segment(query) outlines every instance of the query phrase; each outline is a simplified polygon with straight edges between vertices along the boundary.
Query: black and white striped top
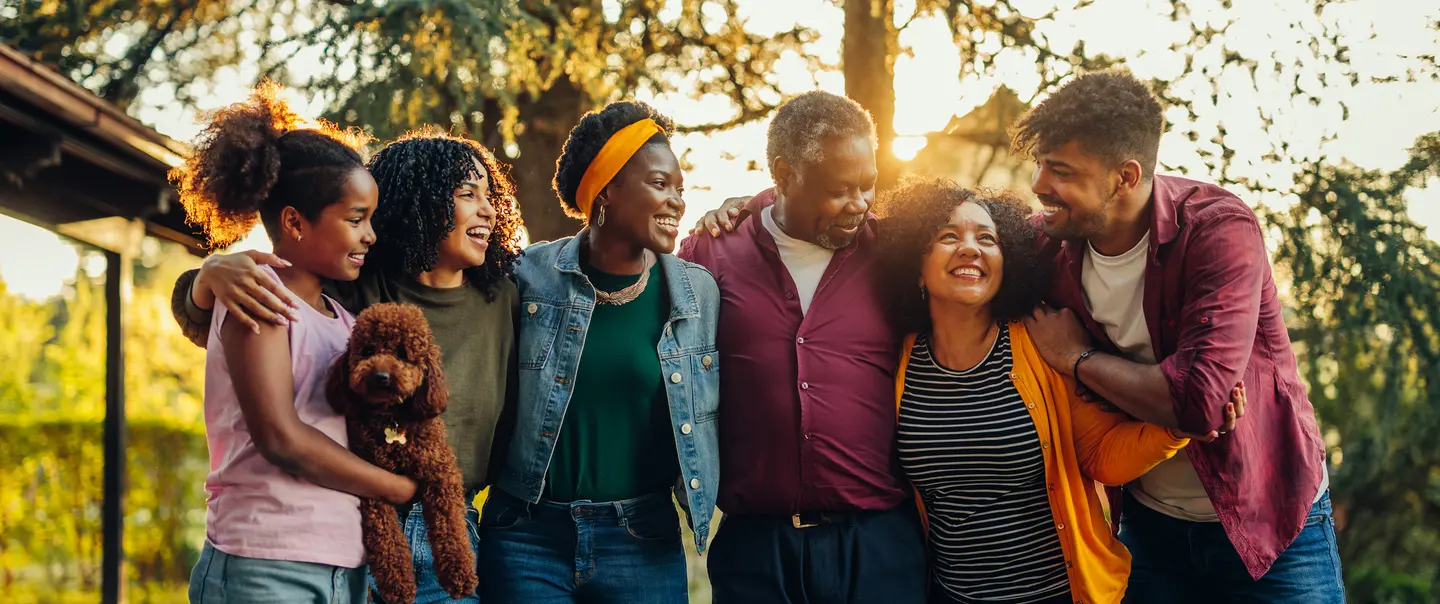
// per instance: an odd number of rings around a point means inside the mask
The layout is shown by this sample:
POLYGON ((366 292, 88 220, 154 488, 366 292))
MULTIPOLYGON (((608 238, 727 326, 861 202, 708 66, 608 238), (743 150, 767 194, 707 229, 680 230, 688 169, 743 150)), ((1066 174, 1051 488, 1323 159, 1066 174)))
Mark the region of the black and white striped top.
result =
POLYGON ((935 581, 959 602, 1027 603, 1067 594, 1069 587, 1063 553, 1047 497, 1043 456, 1034 424, 1010 376, 1012 359, 1008 330, 1002 325, 992 351, 977 367, 957 372, 935 363, 924 335, 916 339, 906 372, 898 422, 898 445, 902 468, 925 502, 929 525, 929 538, 935 581))

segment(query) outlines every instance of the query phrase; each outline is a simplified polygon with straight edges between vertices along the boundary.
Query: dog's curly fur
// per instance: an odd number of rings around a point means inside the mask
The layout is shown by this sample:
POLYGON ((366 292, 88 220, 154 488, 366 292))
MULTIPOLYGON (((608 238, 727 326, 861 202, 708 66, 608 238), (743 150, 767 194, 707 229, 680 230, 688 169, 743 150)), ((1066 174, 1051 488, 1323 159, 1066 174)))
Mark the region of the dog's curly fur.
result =
MULTIPOLYGON (((440 415, 449 403, 437 347, 422 311, 417 306, 385 303, 371 306, 358 315, 347 349, 331 369, 326 393, 332 406, 346 417, 350 449, 370 463, 417 481, 439 583, 456 599, 474 594, 477 587, 476 563, 467 532, 463 483, 453 450, 448 445, 440 415), (387 442, 386 429, 404 434, 405 442, 387 442)), ((410 549, 394 507, 382 501, 362 499, 362 521, 368 561, 382 599, 390 603, 414 602, 416 590, 410 549)))

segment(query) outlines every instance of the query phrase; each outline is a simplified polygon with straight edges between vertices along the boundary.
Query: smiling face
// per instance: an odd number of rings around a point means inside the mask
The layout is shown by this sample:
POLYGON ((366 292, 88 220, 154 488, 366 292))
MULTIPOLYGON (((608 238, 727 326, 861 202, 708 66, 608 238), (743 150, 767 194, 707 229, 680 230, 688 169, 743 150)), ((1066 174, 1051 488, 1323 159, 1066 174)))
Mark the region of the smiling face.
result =
POLYGON ((667 143, 650 143, 641 147, 602 192, 597 202, 604 206, 604 222, 596 229, 602 229, 607 237, 628 241, 658 254, 673 252, 679 232, 679 221, 685 212, 684 191, 684 177, 678 160, 667 143))
POLYGON ((452 194, 455 209, 454 218, 455 226, 439 244, 437 266, 460 270, 484 265, 496 212, 490 200, 490 175, 484 166, 478 160, 474 162, 474 171, 456 186, 452 194))
POLYGON ((776 207, 775 218, 786 235, 830 249, 840 249, 850 244, 855 238, 874 200, 875 186, 878 175, 873 144, 867 136, 827 138, 822 146, 822 161, 806 168, 804 175, 795 172, 789 161, 778 157, 773 168, 778 188, 784 199, 776 207))
POLYGON ((921 266, 921 283, 933 301, 975 307, 987 306, 997 296, 1004 275, 1002 252, 995 222, 984 208, 973 202, 965 202, 955 208, 944 226, 935 232, 921 266))
POLYGON ((1102 234, 1108 226, 1111 211, 1119 195, 1118 188, 1123 181, 1120 170, 1085 152, 1078 141, 1071 141, 1048 152, 1036 154, 1037 167, 1031 189, 1041 201, 1044 220, 1042 230, 1049 236, 1064 239, 1087 239, 1102 234))
POLYGON ((341 281, 357 279, 368 252, 376 237, 370 222, 378 201, 378 187, 368 171, 360 167, 350 172, 340 198, 324 207, 312 222, 292 206, 282 209, 281 220, 288 235, 283 242, 276 243, 285 246, 282 255, 297 266, 320 277, 341 281))

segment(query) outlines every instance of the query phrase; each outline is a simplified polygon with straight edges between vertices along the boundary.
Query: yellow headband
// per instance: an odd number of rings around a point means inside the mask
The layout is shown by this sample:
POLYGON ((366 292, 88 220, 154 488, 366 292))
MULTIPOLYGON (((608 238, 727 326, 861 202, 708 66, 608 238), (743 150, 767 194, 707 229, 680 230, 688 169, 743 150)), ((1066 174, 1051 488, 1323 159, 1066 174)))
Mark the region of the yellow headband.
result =
POLYGON ((653 136, 663 132, 653 120, 648 118, 632 124, 616 132, 605 144, 585 171, 577 190, 576 203, 581 213, 588 217, 594 200, 598 194, 614 177, 637 151, 653 136))

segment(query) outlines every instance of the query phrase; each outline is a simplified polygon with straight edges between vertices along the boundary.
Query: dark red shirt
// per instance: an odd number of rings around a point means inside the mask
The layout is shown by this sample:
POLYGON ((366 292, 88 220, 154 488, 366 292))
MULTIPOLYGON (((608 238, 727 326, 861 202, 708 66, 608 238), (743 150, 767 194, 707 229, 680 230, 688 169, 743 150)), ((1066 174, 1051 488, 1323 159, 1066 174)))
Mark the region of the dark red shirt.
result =
MULTIPOLYGON (((1238 197, 1214 185, 1176 177, 1156 175, 1152 194, 1153 220, 1142 302, 1153 349, 1167 380, 1181 430, 1201 434, 1221 426, 1230 389, 1243 379, 1247 398, 1246 413, 1233 432, 1210 443, 1192 443, 1187 451, 1233 545, 1254 578, 1260 578, 1301 531, 1321 482, 1324 449, 1304 383, 1300 379, 1259 224, 1253 211, 1238 197)), ((1086 242, 1041 239, 1055 266, 1052 303, 1075 310, 1102 350, 1119 353, 1086 308, 1080 281, 1086 242)))
MULTIPOLYGON (((908 501, 909 491, 899 472, 895 443, 894 380, 899 358, 900 333, 885 311, 874 277, 875 218, 868 219, 853 243, 835 253, 821 279, 807 313, 802 312, 794 283, 782 261, 772 236, 757 215, 720 239, 700 234, 685 239, 677 255, 711 270, 722 294, 717 344, 720 358, 720 449, 721 471, 718 508, 732 514, 791 514, 803 511, 887 510, 908 501)), ((755 213, 774 202, 773 190, 765 190, 750 201, 742 212, 755 213)))

